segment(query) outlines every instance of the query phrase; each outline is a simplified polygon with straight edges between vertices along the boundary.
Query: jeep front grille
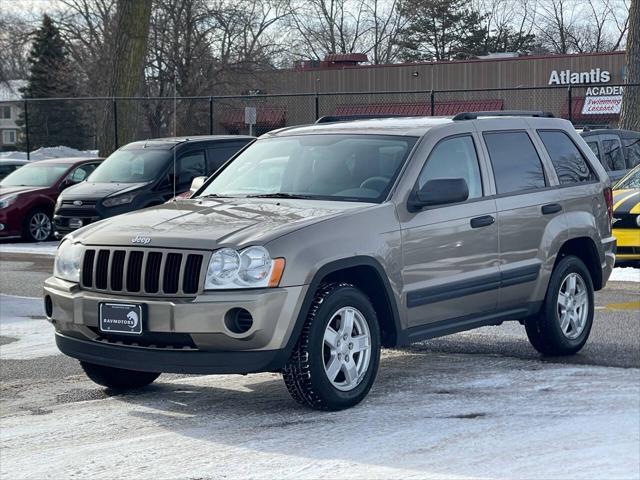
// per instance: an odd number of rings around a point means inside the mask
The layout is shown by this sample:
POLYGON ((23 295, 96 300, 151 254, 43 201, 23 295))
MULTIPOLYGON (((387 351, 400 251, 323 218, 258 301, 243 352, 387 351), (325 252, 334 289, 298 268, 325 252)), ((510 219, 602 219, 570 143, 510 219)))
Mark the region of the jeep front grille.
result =
POLYGON ((103 292, 142 295, 173 296, 192 296, 198 293, 205 273, 202 268, 204 261, 204 253, 195 251, 142 249, 109 247, 103 248, 98 247, 87 249, 84 254, 81 275, 81 285, 83 289, 103 292))

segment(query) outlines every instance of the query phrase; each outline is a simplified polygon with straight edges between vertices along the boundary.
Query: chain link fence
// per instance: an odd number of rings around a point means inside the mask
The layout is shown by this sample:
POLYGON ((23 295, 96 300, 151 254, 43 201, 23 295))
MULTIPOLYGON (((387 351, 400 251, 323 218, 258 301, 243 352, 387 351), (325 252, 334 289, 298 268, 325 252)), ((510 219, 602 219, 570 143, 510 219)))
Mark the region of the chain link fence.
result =
POLYGON ((312 123, 322 116, 448 116, 465 111, 510 110, 542 110, 572 121, 576 127, 616 127, 619 116, 619 96, 624 88, 640 88, 640 84, 602 86, 534 87, 472 90, 365 92, 347 92, 198 97, 26 99, 11 103, 18 114, 13 126, 0 122, 0 129, 15 129, 13 137, 3 134, 2 141, 13 138, 14 142, 1 142, 0 148, 5 150, 16 149, 29 152, 41 147, 67 146, 82 150, 99 150, 103 156, 131 141, 174 136, 260 134, 282 127, 312 123), (597 104, 592 97, 598 97, 604 104, 597 104))

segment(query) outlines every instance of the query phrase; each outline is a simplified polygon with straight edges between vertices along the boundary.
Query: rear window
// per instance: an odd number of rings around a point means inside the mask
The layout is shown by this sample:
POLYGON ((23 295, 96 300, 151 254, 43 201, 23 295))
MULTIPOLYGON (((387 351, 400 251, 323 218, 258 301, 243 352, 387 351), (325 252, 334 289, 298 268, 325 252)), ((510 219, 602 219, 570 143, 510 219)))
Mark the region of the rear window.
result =
POLYGON ((528 134, 523 131, 503 131, 501 132, 485 132, 483 136, 489 153, 496 184, 497 194, 503 194, 538 189, 547 186, 541 161, 528 134))
POLYGON ((538 133, 549 155, 561 185, 574 184, 584 182, 588 182, 597 180, 588 163, 578 148, 571 139, 565 132, 557 130, 539 130, 538 133))

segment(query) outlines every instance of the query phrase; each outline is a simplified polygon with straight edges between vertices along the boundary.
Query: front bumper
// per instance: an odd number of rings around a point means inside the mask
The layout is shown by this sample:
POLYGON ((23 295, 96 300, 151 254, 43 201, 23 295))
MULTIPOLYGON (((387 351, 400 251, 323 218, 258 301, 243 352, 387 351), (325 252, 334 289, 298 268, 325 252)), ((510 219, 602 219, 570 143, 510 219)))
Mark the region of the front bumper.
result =
POLYGON ((617 248, 616 259, 619 261, 627 261, 640 260, 640 228, 625 228, 621 229, 613 229, 613 234, 617 240, 617 248))
POLYGON ((243 373, 281 368, 287 360, 285 351, 306 292, 307 286, 265 289, 211 292, 205 292, 193 298, 166 298, 150 296, 117 295, 81 290, 78 285, 52 277, 45 282, 44 291, 46 307, 49 319, 56 329, 56 340, 61 351, 77 359, 116 367, 150 371, 190 373, 243 373), (99 330, 99 306, 101 302, 144 304, 146 312, 143 335, 109 335, 99 330), (254 319, 251 328, 243 334, 231 332, 225 325, 225 316, 232 308, 245 308, 254 319))
POLYGON ((81 216, 83 215, 70 216, 54 215, 53 220, 54 233, 56 238, 59 239, 83 226, 93 223, 102 219, 102 217, 96 215, 92 216, 81 216), (74 221, 81 220, 82 225, 72 227, 68 224, 73 220, 74 221))
POLYGON ((20 212, 14 210, 12 205, 7 208, 0 211, 0 238, 18 237, 22 235, 21 217, 20 212))
POLYGON ((93 341, 75 338, 56 332, 55 337, 57 346, 62 353, 81 361, 118 368, 140 371, 171 373, 210 374, 242 374, 278 370, 282 368, 287 360, 283 350, 235 352, 179 351, 142 349, 97 343, 93 341))

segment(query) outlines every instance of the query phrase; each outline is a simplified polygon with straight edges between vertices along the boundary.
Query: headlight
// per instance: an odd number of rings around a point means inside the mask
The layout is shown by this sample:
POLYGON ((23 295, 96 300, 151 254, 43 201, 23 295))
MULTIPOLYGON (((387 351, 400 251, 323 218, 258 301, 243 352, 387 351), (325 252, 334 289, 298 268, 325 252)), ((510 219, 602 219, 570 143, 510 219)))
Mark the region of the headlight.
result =
POLYGON ((640 226, 640 215, 637 215, 636 218, 636 223, 639 228, 640 226))
POLYGON ((107 208, 126 204, 131 203, 135 199, 136 195, 135 193, 127 193, 127 194, 111 197, 106 199, 102 202, 103 206, 107 207, 107 208))
POLYGON ((59 196, 58 197, 55 204, 55 210, 61 209, 60 208, 62 204, 62 198, 63 197, 59 196))
POLYGON ((239 252, 233 249, 225 248, 218 250, 213 254, 209 263, 205 283, 205 290, 220 289, 275 287, 278 285, 284 269, 285 262, 283 258, 272 259, 266 249, 260 246, 252 246, 239 252))
POLYGON ((0 199, 0 209, 2 209, 6 208, 12 204, 14 203, 18 196, 17 194, 13 195, 6 196, 0 199))
POLYGON ((81 244, 73 244, 68 240, 64 240, 58 248, 54 264, 54 276, 72 282, 79 283, 81 262, 84 248, 81 244))

